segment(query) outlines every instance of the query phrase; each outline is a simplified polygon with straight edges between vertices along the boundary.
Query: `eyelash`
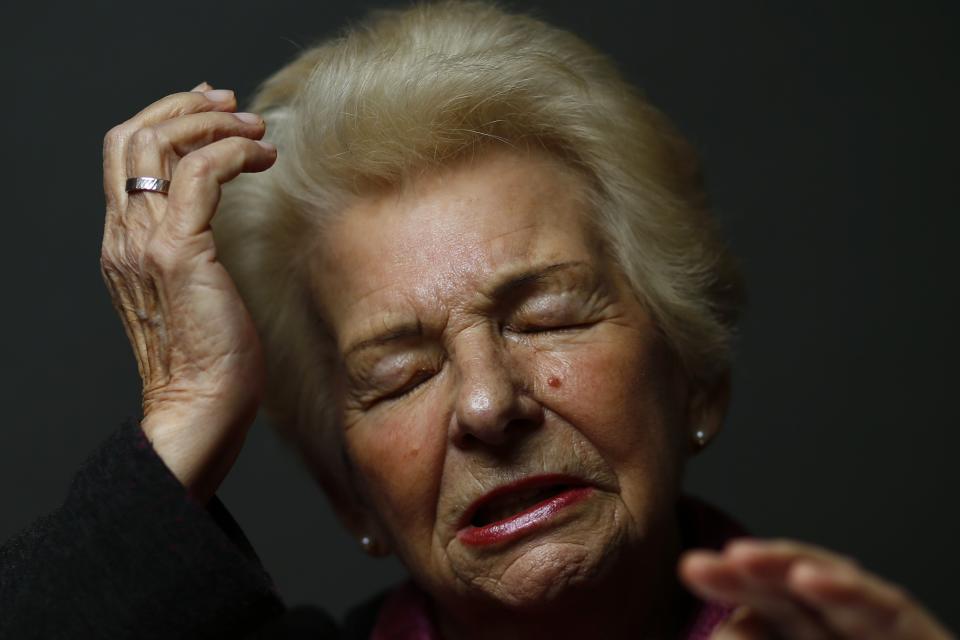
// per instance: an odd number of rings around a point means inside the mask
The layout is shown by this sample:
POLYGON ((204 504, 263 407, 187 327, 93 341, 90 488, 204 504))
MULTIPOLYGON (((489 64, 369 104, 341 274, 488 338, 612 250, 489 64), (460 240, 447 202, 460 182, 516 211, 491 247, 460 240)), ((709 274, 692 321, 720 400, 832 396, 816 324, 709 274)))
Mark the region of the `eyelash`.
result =
POLYGON ((560 333, 589 328, 596 323, 595 322, 588 322, 574 323, 555 326, 544 326, 530 325, 518 327, 505 327, 518 333, 531 334, 554 333, 560 333))

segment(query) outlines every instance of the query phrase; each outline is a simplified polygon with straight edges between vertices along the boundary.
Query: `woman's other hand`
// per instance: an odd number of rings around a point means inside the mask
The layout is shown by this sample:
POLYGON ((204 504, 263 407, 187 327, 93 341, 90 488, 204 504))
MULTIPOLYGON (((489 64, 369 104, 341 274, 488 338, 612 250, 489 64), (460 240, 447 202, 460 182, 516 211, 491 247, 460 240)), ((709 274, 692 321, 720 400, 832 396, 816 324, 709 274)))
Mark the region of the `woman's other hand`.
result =
POLYGON ((679 564, 680 577, 692 591, 704 598, 738 606, 731 619, 714 633, 713 640, 755 640, 781 638, 789 640, 854 639, 889 640, 948 640, 954 637, 905 592, 860 568, 854 561, 821 548, 788 540, 767 540, 741 539, 731 543, 721 552, 695 550, 685 553, 679 564))
POLYGON ((104 181, 106 216, 101 259, 102 273, 133 348, 143 384, 143 429, 159 455, 192 495, 204 502, 212 496, 236 459, 260 401, 264 379, 262 349, 251 319, 231 279, 218 259, 210 225, 221 195, 221 185, 243 172, 264 171, 276 161, 276 148, 260 141, 266 129, 262 118, 253 114, 237 114, 234 93, 201 84, 190 91, 165 96, 107 133, 104 142, 104 181), (124 191, 127 177, 148 176, 170 179, 169 194, 124 191))

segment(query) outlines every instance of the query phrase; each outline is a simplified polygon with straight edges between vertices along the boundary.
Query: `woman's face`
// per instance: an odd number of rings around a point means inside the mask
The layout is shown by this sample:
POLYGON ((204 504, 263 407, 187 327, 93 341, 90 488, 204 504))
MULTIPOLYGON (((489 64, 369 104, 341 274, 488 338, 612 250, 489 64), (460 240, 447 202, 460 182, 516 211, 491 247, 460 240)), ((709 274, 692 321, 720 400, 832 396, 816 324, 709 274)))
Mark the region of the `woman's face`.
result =
POLYGON ((396 551, 421 586, 446 603, 496 601, 520 607, 548 602, 566 592, 648 572, 651 576, 675 547, 674 507, 689 440, 688 387, 648 315, 586 225, 585 180, 546 155, 490 149, 478 157, 417 180, 404 189, 358 200, 331 228, 312 268, 316 293, 330 321, 343 362, 342 397, 346 448, 355 473, 364 529, 396 551))

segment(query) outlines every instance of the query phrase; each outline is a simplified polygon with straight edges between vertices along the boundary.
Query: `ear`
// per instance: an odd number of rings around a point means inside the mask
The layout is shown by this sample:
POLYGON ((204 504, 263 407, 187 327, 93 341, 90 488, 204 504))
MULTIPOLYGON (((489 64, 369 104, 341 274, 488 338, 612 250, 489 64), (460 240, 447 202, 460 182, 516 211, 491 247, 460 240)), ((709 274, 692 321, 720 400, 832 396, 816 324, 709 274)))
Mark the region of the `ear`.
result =
POLYGON ((690 456, 695 455, 717 436, 722 428, 729 407, 731 391, 731 372, 727 370, 721 374, 708 381, 697 380, 691 381, 687 410, 687 419, 688 436, 690 444, 690 456))

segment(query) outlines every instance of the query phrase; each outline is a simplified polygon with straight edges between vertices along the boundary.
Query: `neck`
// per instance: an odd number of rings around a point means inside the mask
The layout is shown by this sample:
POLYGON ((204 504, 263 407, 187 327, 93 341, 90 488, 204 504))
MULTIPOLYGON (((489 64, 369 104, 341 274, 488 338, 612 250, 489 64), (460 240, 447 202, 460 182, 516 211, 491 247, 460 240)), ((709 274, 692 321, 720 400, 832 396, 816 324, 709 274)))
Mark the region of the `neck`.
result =
POLYGON ((506 608, 500 603, 473 603, 465 607, 438 607, 435 618, 444 640, 518 640, 604 638, 614 639, 649 640, 678 638, 690 614, 693 600, 677 581, 675 568, 680 549, 679 535, 670 535, 670 542, 651 558, 619 557, 615 569, 602 580, 573 589, 552 601, 547 607, 506 608))

